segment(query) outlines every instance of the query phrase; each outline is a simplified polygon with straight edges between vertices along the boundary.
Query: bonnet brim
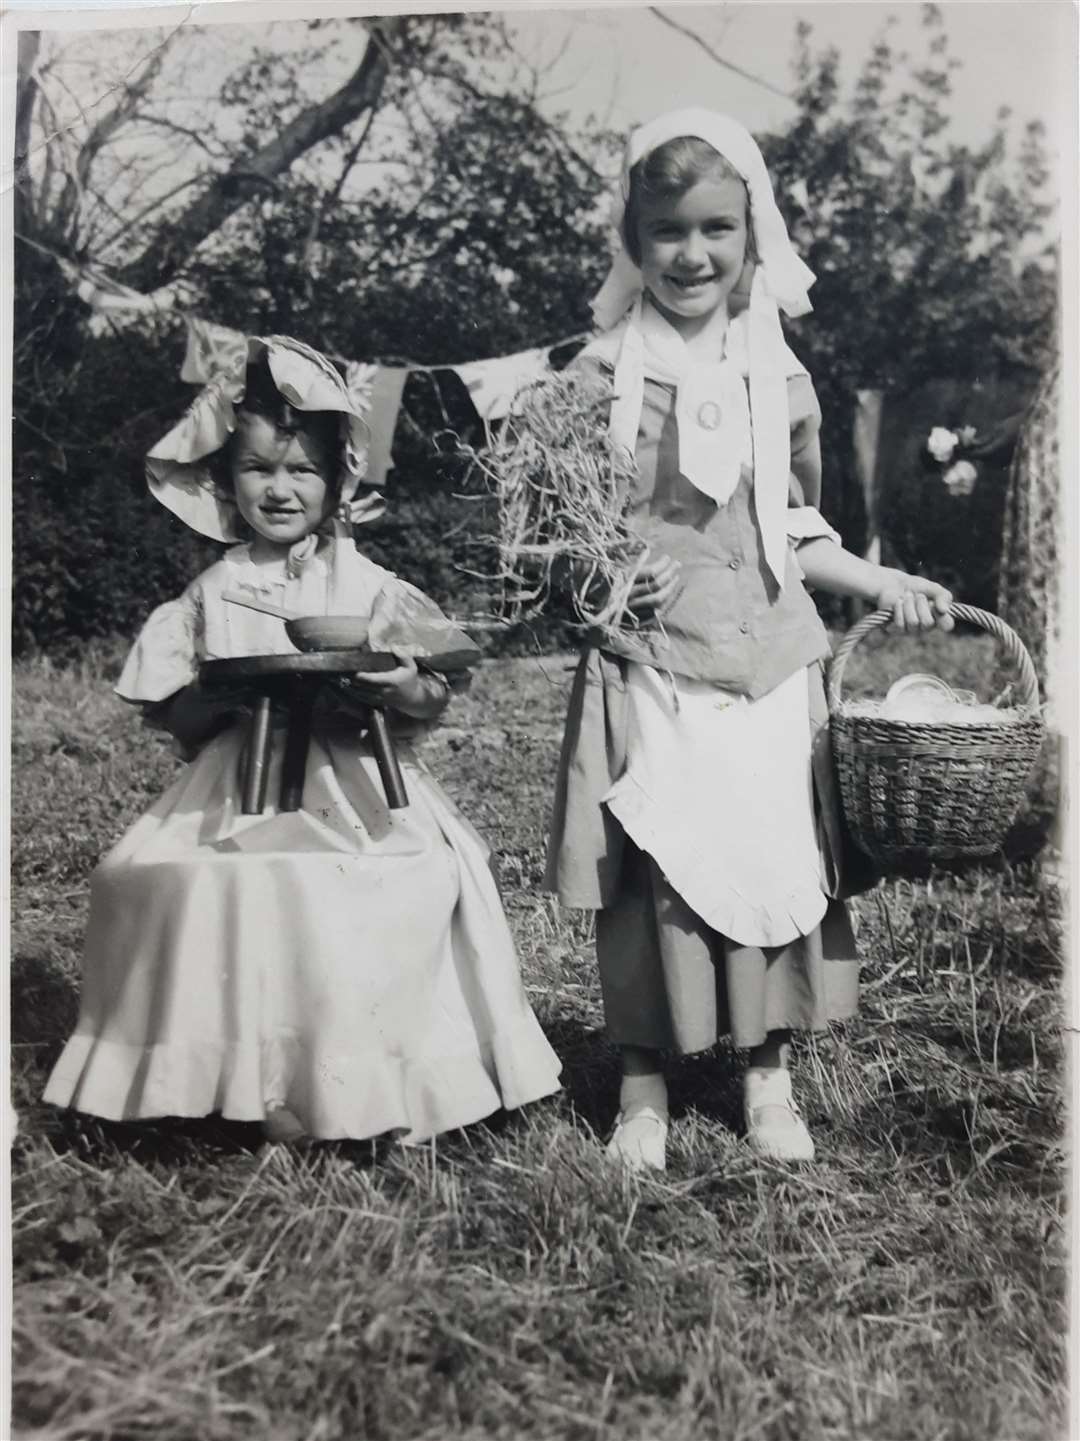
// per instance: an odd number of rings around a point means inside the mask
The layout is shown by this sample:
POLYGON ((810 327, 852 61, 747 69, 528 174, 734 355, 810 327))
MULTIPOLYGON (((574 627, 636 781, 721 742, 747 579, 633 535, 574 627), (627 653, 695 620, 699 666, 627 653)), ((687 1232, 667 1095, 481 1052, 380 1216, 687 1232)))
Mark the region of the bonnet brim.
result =
POLYGON ((237 411, 243 401, 247 366, 265 357, 276 388, 290 405, 302 412, 331 412, 340 415, 344 471, 341 502, 351 501, 365 479, 370 432, 364 416, 364 398, 360 385, 351 388, 330 362, 318 352, 287 336, 249 337, 229 350, 218 373, 207 382, 178 423, 147 453, 146 476, 152 495, 190 528, 213 540, 228 543, 241 540, 236 503, 231 491, 216 480, 211 460, 228 442, 236 427, 237 411))

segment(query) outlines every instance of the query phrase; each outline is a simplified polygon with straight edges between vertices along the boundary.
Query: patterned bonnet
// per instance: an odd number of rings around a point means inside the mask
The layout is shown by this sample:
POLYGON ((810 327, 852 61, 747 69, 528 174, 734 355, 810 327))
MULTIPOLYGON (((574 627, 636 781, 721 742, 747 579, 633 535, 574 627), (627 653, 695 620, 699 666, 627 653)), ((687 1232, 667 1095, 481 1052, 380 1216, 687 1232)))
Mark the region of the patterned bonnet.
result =
POLYGON ((237 411, 243 401, 247 366, 265 357, 274 385, 288 404, 301 412, 335 412, 339 415, 345 474, 340 496, 343 504, 353 499, 366 474, 369 432, 365 417, 369 399, 362 378, 350 385, 325 356, 291 337, 276 336, 244 338, 225 331, 214 335, 204 326, 201 351, 189 352, 181 378, 207 381, 180 421, 149 451, 146 463, 147 481, 152 494, 190 528, 213 540, 232 543, 241 539, 236 503, 231 488, 222 486, 214 475, 210 459, 225 446, 237 425, 237 411))

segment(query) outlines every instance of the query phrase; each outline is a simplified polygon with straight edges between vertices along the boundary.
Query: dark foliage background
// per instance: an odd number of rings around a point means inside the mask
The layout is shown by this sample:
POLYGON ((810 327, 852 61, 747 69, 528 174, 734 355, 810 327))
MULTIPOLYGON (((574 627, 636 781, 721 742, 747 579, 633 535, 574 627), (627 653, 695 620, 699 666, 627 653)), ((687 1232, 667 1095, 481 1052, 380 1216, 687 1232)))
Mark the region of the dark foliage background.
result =
MULTIPOLYGON (((142 210, 134 208, 106 256, 117 277, 146 290, 183 276, 194 313, 252 333, 289 332, 347 358, 432 365, 506 353, 581 332, 608 253, 602 210, 618 153, 616 138, 593 123, 576 130, 541 104, 538 77, 519 64, 499 17, 480 14, 311 23, 296 51, 252 54, 231 73, 205 122, 186 191, 142 210), (268 148, 320 109, 304 96, 305 67, 338 54, 362 57, 333 109, 318 112, 323 138, 284 164, 268 148), (377 178, 362 188, 346 184, 358 164, 373 164, 377 178), (362 87, 366 107, 341 108, 347 86, 362 87), (210 221, 197 209, 209 195, 219 207, 210 221)), ((922 463, 921 445, 931 424, 980 424, 1004 403, 1020 407, 1033 387, 1056 304, 1056 260, 1044 237, 1051 210, 1043 135, 1029 127, 1015 162, 1007 154, 1008 121, 975 152, 948 140, 949 77, 955 67, 937 10, 926 7, 927 56, 919 66, 893 52, 886 30, 865 63, 852 104, 841 96, 836 52, 814 53, 808 26, 798 33, 794 62, 798 116, 783 134, 762 138, 794 242, 818 275, 812 315, 790 327, 792 343, 813 374, 824 410, 825 510, 855 550, 864 543, 867 518, 850 445, 855 392, 866 387, 885 391, 884 514, 890 559, 940 576, 971 602, 993 608, 1005 470, 987 465, 971 498, 952 498, 922 463)), ((145 494, 141 458, 191 399, 177 379, 185 342, 177 318, 95 331, 52 255, 94 261, 104 215, 85 205, 96 175, 114 176, 120 136, 152 116, 160 129, 174 123, 183 70, 167 48, 129 84, 139 100, 88 131, 75 164, 84 205, 73 205, 61 154, 20 170, 16 197, 13 643, 16 651, 75 652, 92 637, 132 634, 153 605, 176 594, 212 553, 145 494)), ((440 435, 479 441, 479 423, 456 376, 411 375, 396 438, 389 513, 361 537, 372 554, 466 617, 485 611, 483 509, 462 497, 463 474, 440 435)), ((40 141, 51 123, 41 55, 25 53, 18 102, 22 151, 40 141)), ((526 635, 484 632, 492 647, 527 649, 566 641, 556 618, 526 635)))

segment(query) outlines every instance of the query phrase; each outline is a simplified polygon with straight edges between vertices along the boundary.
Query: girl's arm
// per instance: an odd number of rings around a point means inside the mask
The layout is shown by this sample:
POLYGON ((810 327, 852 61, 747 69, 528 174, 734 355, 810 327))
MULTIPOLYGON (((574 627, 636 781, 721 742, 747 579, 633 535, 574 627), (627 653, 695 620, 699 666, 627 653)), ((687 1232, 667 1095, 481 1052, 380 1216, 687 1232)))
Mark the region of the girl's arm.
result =
POLYGON ((798 559, 808 586, 831 593, 859 598, 879 609, 890 609, 893 613, 892 623, 900 630, 919 630, 937 626, 944 630, 951 630, 954 622, 948 613, 952 600, 951 592, 936 582, 897 570, 873 564, 847 551, 830 539, 822 537, 804 542, 798 548, 798 559))
POLYGON ((439 674, 419 669, 414 659, 399 657, 399 665, 394 670, 370 673, 358 673, 349 680, 345 693, 362 703, 392 708, 419 720, 434 720, 441 714, 448 704, 451 689, 439 674))

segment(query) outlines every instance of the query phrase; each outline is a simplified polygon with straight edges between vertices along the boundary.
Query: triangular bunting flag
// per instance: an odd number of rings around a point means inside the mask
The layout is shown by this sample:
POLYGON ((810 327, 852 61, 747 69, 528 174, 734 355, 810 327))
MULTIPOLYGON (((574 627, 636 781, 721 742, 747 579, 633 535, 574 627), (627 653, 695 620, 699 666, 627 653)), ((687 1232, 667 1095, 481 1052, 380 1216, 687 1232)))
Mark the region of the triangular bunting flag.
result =
POLYGON ((243 333, 189 316, 187 320, 187 346, 180 377, 183 382, 206 385, 214 376, 232 372, 247 356, 247 340, 243 333))
POLYGON ((382 486, 392 463, 392 443, 408 369, 400 367, 374 367, 375 373, 370 389, 370 409, 367 415, 370 436, 366 482, 373 486, 382 486))
POLYGON ((548 369, 548 348, 528 350, 507 356, 457 365, 450 367, 461 379, 468 389, 475 408, 482 419, 489 421, 499 419, 510 413, 516 393, 525 385, 540 378, 548 369))

